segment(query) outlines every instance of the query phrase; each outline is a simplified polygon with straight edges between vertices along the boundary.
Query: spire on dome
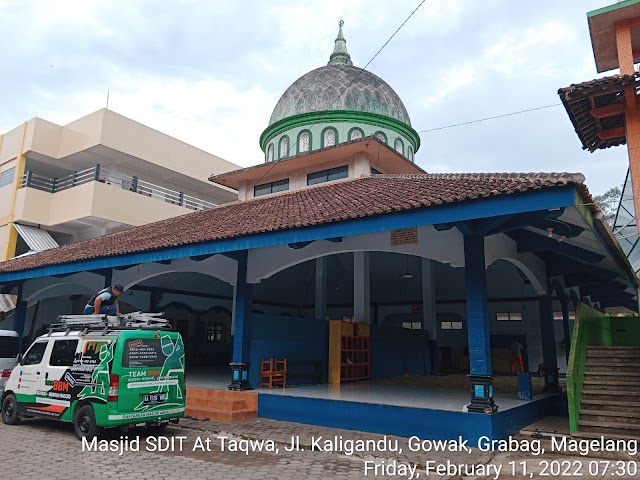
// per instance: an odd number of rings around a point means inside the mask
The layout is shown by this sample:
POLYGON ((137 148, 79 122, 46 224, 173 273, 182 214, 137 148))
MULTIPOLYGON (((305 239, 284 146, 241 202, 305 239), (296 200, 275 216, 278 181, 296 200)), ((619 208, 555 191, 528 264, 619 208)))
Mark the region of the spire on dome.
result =
POLYGON ((344 21, 341 19, 339 23, 339 30, 338 35, 335 41, 335 44, 333 52, 330 56, 330 60, 327 65, 336 65, 340 64, 353 65, 351 58, 347 50, 346 43, 342 30, 342 26, 344 25, 344 21))

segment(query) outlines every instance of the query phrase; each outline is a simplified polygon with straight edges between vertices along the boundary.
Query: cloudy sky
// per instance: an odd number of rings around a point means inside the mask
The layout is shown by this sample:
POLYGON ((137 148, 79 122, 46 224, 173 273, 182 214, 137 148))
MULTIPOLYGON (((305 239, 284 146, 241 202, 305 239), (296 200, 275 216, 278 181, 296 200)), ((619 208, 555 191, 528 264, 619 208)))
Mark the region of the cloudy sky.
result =
MULTIPOLYGON (((110 109, 245 167, 263 161, 258 139, 280 95, 296 78, 328 61, 341 16, 348 48, 356 67, 365 65, 421 0, 268 1, 206 0, 163 1, 139 0, 74 1, 0 0, 0 28, 3 38, 0 48, 0 132, 4 132, 37 115, 62 125, 105 106, 108 89, 110 109)), ((615 0, 481 0, 428 0, 367 69, 385 79, 402 98, 418 131, 559 103, 558 88, 596 77, 585 12, 605 6, 615 0)), ((580 171, 586 175, 589 188, 595 195, 623 182, 627 167, 626 147, 591 154, 583 150, 563 107, 557 106, 533 112, 459 127, 421 133, 422 146, 416 156, 418 164, 429 172, 514 171, 580 171)))

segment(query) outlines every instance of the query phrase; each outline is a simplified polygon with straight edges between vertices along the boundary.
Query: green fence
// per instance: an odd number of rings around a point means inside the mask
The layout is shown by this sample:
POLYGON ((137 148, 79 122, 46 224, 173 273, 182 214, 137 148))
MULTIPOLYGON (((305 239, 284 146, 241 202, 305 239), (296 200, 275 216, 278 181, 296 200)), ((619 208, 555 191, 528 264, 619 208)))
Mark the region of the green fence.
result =
POLYGON ((578 419, 580 408, 585 367, 586 351, 588 346, 612 346, 612 331, 609 317, 583 303, 579 303, 576 310, 576 318, 574 324, 566 379, 570 428, 571 433, 578 432, 578 419))
POLYGON ((640 346, 640 317, 610 317, 580 302, 576 310, 576 319, 574 325, 567 374, 567 389, 570 429, 571 433, 576 433, 578 429, 578 421, 582 392, 587 346, 640 346))

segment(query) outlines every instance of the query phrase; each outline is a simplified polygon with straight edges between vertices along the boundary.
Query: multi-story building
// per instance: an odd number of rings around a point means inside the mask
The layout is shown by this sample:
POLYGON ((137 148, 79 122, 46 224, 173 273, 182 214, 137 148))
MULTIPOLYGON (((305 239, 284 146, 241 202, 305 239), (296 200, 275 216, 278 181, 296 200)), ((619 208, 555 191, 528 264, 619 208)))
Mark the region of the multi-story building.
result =
POLYGON ((102 109, 61 127, 40 118, 34 118, 0 136, 0 260, 6 260, 25 253, 42 250, 95 237, 198 210, 202 210, 236 199, 237 191, 206 181, 213 172, 218 174, 237 169, 236 165, 107 109, 102 109))

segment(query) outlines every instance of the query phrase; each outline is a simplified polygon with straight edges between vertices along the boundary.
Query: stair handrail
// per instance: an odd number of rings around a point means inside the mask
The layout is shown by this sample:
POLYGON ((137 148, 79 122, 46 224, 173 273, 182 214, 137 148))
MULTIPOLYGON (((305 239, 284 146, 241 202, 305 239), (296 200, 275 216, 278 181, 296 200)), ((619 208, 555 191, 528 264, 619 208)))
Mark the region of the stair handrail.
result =
POLYGON ((583 303, 578 303, 576 311, 566 376, 566 380, 570 430, 572 434, 578 432, 578 424, 584 379, 587 346, 611 346, 611 331, 609 317, 583 303))

